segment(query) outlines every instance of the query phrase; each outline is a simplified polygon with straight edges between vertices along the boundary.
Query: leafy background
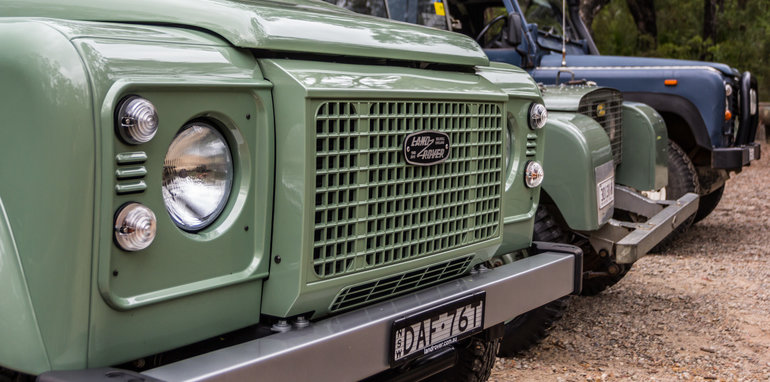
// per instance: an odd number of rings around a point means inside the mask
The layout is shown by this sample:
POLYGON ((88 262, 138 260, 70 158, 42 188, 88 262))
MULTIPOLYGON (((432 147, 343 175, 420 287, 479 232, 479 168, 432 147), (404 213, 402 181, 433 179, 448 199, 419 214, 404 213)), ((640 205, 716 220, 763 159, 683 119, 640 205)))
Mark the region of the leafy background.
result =
POLYGON ((770 100, 770 1, 766 0, 581 0, 581 13, 587 22, 594 16, 590 25, 597 45, 601 53, 607 55, 648 56, 713 61, 725 63, 742 71, 751 71, 759 81, 761 100, 770 100), (649 17, 640 17, 646 11, 649 17), (636 10, 633 15, 630 9, 636 10))

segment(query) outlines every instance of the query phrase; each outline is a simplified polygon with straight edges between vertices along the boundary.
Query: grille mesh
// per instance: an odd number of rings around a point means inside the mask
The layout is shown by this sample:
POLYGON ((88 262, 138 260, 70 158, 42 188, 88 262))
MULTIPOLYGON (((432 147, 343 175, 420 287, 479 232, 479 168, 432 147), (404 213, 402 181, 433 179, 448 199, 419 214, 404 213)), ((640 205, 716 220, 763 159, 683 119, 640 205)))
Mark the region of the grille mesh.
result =
POLYGON ((486 240, 498 234, 500 211, 503 112, 499 104, 452 102, 414 102, 341 101, 322 103, 316 112, 316 182, 313 269, 318 278, 329 278, 395 263, 452 249, 486 240), (424 130, 437 130, 449 135, 452 150, 449 159, 440 164, 425 167, 408 165, 403 158, 403 141, 407 134, 424 130))
POLYGON ((578 112, 591 118, 598 122, 604 129, 610 139, 614 162, 616 165, 621 163, 622 155, 622 95, 618 90, 603 88, 589 93, 581 99, 578 112), (602 116, 598 109, 599 105, 604 105, 604 115, 602 116))
POLYGON ((459 276, 468 268, 473 257, 469 256, 443 263, 378 280, 364 284, 343 289, 336 297, 331 307, 332 312, 353 308, 387 298, 399 295, 459 276))

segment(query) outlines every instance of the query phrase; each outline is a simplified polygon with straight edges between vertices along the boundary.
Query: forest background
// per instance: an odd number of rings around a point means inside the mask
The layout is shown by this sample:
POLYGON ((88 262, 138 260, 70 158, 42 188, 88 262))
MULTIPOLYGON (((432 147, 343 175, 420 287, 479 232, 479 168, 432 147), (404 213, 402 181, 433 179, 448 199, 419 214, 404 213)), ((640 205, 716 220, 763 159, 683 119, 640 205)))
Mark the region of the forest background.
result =
POLYGON ((592 30, 595 41, 602 55, 662 57, 720 62, 744 71, 749 71, 759 80, 760 100, 770 100, 770 1, 766 0, 581 0, 581 17, 592 30))

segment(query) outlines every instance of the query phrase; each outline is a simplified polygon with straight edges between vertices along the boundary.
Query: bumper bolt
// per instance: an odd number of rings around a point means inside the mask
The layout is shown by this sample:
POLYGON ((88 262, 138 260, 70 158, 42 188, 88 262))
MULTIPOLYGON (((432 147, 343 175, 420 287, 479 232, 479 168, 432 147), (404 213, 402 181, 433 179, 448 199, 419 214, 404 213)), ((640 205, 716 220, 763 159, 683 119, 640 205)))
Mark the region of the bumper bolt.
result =
POLYGON ((290 331, 292 326, 288 324, 287 320, 280 320, 270 328, 272 331, 281 333, 290 331))

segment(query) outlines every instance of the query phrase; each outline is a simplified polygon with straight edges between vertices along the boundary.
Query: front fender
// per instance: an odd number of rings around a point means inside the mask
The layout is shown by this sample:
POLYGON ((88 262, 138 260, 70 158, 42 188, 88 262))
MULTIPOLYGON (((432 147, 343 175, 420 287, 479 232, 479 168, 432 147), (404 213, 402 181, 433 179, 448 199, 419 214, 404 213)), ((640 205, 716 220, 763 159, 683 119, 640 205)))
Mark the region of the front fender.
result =
POLYGON ((622 161, 616 169, 616 183, 624 185, 640 190, 658 190, 667 185, 668 175, 667 163, 668 137, 665 123, 662 117, 651 107, 645 104, 630 102, 623 102, 623 128, 622 161))
POLYGON ((7 365, 24 372, 35 374, 48 370, 50 364, 47 356, 26 282, 23 268, 3 202, 0 197, 0 308, 0 338, 4 344, 13 344, 13 346, 0 346, 0 365, 7 365))
POLYGON ((609 138, 601 126, 589 117, 580 114, 557 112, 551 112, 545 129, 545 151, 544 166, 545 174, 543 189, 553 201, 568 225, 573 230, 589 231, 598 229, 605 219, 612 216, 612 204, 599 211, 597 199, 597 181, 596 172, 597 168, 613 160, 609 138))

